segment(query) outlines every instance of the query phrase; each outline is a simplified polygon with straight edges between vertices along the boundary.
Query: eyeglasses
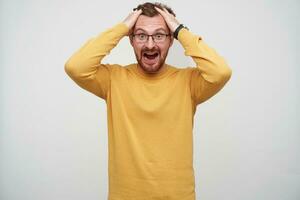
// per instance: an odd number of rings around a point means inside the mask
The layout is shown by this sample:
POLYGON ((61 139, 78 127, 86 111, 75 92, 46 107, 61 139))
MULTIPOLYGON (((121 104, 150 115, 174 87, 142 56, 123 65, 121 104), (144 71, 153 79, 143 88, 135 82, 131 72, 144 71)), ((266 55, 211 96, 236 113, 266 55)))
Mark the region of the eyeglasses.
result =
POLYGON ((147 42, 149 38, 149 36, 151 36, 153 41, 156 43, 161 43, 165 41, 168 36, 170 36, 170 34, 156 33, 158 34, 150 35, 142 33, 138 34, 132 34, 132 35, 134 38, 136 42, 143 43, 147 42))

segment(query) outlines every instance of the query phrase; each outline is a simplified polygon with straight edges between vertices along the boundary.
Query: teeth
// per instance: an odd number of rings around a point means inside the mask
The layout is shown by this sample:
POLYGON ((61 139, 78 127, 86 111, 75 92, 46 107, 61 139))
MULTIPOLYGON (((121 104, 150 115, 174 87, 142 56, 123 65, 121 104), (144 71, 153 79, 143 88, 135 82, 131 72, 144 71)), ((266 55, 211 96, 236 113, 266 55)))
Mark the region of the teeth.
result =
POLYGON ((152 55, 153 55, 157 53, 158 52, 150 53, 146 53, 146 52, 143 54, 152 55))

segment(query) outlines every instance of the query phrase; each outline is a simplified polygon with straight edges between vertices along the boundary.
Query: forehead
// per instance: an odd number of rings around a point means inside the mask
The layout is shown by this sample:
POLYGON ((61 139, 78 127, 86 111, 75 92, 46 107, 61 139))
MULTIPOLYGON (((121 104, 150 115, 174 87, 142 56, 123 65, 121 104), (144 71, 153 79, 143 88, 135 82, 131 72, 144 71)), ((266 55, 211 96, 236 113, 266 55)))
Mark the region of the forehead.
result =
POLYGON ((134 31, 138 30, 136 29, 141 29, 146 31, 150 33, 151 33, 159 29, 161 29, 167 32, 168 31, 168 27, 164 19, 161 15, 157 15, 153 17, 149 17, 144 15, 140 15, 137 20, 135 26, 134 31))

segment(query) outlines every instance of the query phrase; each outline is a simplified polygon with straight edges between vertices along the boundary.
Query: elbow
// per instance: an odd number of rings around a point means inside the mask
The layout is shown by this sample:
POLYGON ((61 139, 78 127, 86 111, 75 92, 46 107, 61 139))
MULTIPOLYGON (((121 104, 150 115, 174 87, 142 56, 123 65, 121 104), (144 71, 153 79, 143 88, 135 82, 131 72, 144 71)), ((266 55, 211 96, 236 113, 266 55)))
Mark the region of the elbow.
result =
POLYGON ((78 75, 78 66, 77 62, 76 62, 71 58, 68 60, 67 61, 64 66, 64 70, 66 74, 67 74, 71 77, 75 77, 76 75, 77 73, 78 75))
POLYGON ((230 69, 227 65, 223 67, 222 70, 219 71, 218 81, 216 81, 222 84, 226 83, 230 79, 232 75, 232 72, 231 67, 230 69))
POLYGON ((227 82, 231 77, 232 75, 232 69, 227 66, 225 70, 223 71, 222 75, 223 79, 227 82))
POLYGON ((64 67, 65 73, 69 75, 72 74, 73 70, 73 68, 74 68, 72 64, 69 60, 65 63, 64 67))
POLYGON ((213 73, 207 74, 202 74, 202 75, 204 79, 212 84, 223 84, 227 82, 231 77, 232 73, 232 70, 226 65, 222 65, 223 66, 225 67, 220 67, 221 65, 219 65, 219 66, 213 73))

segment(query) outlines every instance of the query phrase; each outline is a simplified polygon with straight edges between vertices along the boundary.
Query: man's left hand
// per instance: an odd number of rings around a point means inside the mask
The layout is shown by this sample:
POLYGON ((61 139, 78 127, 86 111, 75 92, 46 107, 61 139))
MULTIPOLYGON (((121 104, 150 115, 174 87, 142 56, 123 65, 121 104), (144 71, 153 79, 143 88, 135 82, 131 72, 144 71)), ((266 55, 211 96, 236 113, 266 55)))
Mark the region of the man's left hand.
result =
POLYGON ((163 8, 163 10, 157 7, 154 8, 163 16, 163 17, 166 22, 172 33, 174 33, 176 29, 180 24, 174 16, 170 13, 168 11, 166 8, 163 8))

